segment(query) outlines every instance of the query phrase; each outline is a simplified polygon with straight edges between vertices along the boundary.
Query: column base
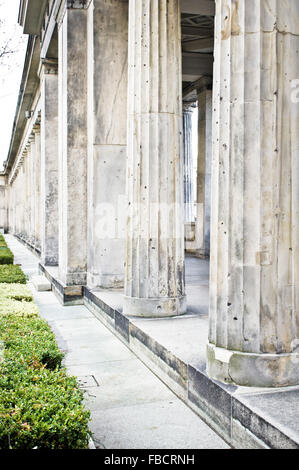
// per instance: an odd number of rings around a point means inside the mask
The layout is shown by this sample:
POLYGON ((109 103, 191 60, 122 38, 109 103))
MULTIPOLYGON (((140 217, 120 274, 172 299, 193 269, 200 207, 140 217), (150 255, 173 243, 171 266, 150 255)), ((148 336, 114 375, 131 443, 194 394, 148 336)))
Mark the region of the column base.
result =
POLYGON ((41 255, 41 263, 47 266, 58 266, 58 258, 54 256, 46 256, 42 254, 41 255))
POLYGON ((86 285, 87 279, 87 274, 86 272, 82 272, 64 273, 61 271, 59 271, 59 279, 67 286, 82 286, 86 285))
POLYGON ((209 342, 207 348, 207 372, 210 377, 222 382, 251 387, 283 387, 299 385, 299 353, 271 354, 261 354, 232 351, 217 347, 209 342))
POLYGON ((150 318, 165 317, 169 317, 181 315, 185 314, 187 309, 187 305, 186 296, 175 298, 139 298, 124 296, 123 305, 123 314, 130 316, 146 317, 150 318))
POLYGON ((110 274, 112 275, 106 274, 108 275, 94 274, 89 272, 87 275, 87 285, 92 288, 97 287, 108 289, 112 288, 115 289, 120 289, 124 287, 124 275, 110 274))

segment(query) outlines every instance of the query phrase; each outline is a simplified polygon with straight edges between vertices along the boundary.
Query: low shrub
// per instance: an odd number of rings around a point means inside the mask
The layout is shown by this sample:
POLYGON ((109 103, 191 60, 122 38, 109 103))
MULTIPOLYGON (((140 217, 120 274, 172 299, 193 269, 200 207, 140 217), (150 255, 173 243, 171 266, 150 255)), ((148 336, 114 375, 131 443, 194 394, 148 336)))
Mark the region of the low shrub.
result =
POLYGON ((88 427, 90 412, 83 409, 83 392, 79 389, 75 378, 67 376, 65 369, 60 367, 63 355, 58 348, 54 335, 45 321, 39 317, 29 318, 19 318, 12 315, 0 317, 0 339, 4 347, 4 357, 0 365, 0 449, 30 449, 34 448, 47 449, 78 449, 87 447, 90 434, 88 427))
POLYGON ((59 349, 55 340, 55 336, 46 322, 37 316, 23 318, 13 315, 8 315, 4 316, 0 316, 0 339, 6 350, 13 354, 13 357, 21 363, 25 363, 31 366, 34 364, 44 365, 48 368, 53 370, 61 365, 63 354, 59 349))
POLYGON ((7 263, 1 264, 1 254, 7 251, 4 238, 0 233, 0 449, 82 449, 87 448, 90 434, 88 427, 90 412, 84 409, 83 400, 83 393, 79 388, 75 377, 67 376, 66 370, 61 367, 63 356, 56 343, 55 336, 46 322, 39 317, 37 306, 32 301, 32 293, 26 285, 26 276, 18 265, 7 263))
POLYGON ((15 283, 26 284, 26 277, 19 265, 13 265, 9 264, 7 265, 0 265, 0 283, 15 283))
POLYGON ((14 256, 10 249, 8 247, 4 246, 0 246, 0 264, 3 265, 8 265, 13 264, 14 260, 14 256))
POLYGON ((3 298, 7 298, 17 300, 33 301, 33 296, 31 290, 27 287, 29 286, 25 285, 16 283, 7 284, 9 283, 3 283, 1 284, 0 285, 0 299, 3 298))
POLYGON ((13 299, 3 298, 0 297, 0 317, 5 316, 9 316, 13 315, 17 317, 38 317, 38 309, 36 305, 32 302, 24 301, 18 301, 13 299))
POLYGON ((0 449, 83 449, 87 447, 89 438, 88 423, 90 413, 83 409, 83 394, 78 388, 75 378, 68 377, 63 369, 52 371, 45 368, 23 367, 11 357, 1 365, 0 386, 0 449))

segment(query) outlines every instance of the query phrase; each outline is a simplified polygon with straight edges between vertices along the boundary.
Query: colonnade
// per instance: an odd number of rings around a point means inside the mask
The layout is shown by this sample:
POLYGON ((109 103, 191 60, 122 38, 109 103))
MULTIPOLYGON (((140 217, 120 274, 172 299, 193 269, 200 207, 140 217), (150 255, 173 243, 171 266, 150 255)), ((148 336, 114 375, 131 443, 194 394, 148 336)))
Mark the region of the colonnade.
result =
MULTIPOLYGON (((9 229, 40 250, 44 265, 59 265, 59 279, 67 285, 86 285, 109 288, 124 286, 123 314, 149 317, 181 315, 187 310, 184 274, 184 157, 182 109, 182 85, 180 8, 178 0, 113 0, 94 0, 90 2, 65 2, 58 15, 58 61, 43 58, 40 67, 40 122, 33 127, 20 159, 20 168, 9 181, 9 229)), ((214 378, 243 385, 278 386, 299 384, 297 341, 299 337, 299 204, 298 103, 292 100, 292 84, 299 69, 299 6, 297 0, 281 2, 258 0, 231 1, 217 0, 216 4, 213 97, 211 85, 197 90, 199 110, 198 129, 197 202, 194 249, 198 256, 207 257, 211 251, 210 296, 210 326, 208 350, 208 373, 214 378)))
POLYGON ((39 253, 41 250, 41 194, 40 175, 41 151, 40 116, 38 116, 27 139, 13 172, 10 176, 9 181, 9 191, 6 186, 6 199, 8 206, 8 227, 12 232, 27 243, 39 253))

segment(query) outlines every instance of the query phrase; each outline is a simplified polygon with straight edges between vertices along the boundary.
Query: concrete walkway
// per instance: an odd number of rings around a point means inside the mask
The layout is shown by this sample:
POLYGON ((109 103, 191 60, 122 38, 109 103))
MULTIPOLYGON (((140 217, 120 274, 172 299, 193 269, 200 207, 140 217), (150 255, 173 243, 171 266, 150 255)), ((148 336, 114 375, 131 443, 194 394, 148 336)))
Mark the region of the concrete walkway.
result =
MULTIPOLYGON (((100 449, 223 449, 230 447, 191 410, 168 389, 127 347, 93 316, 91 312, 84 306, 63 307, 52 292, 36 292, 30 283, 34 294, 35 300, 39 307, 41 316, 48 321, 56 335, 59 346, 66 354, 64 363, 70 374, 76 375, 85 391, 86 407, 91 410, 91 421, 90 426, 96 447, 100 449)), ((21 264, 24 271, 30 277, 37 272, 38 258, 12 236, 6 234, 6 239, 15 256, 15 263, 21 264)))

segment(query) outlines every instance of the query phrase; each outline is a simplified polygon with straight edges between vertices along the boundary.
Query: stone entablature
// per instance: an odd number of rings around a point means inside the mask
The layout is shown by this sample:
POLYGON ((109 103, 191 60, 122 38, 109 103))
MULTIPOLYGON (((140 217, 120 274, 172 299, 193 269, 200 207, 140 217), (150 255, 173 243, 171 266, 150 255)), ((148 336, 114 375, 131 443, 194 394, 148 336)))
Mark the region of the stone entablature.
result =
POLYGON ((17 176, 19 171, 23 164, 25 155, 26 155, 28 147, 33 139, 36 133, 40 132, 40 111, 37 104, 37 108, 30 120, 30 122, 26 131, 18 156, 12 169, 9 175, 8 182, 9 185, 12 185, 17 176))

